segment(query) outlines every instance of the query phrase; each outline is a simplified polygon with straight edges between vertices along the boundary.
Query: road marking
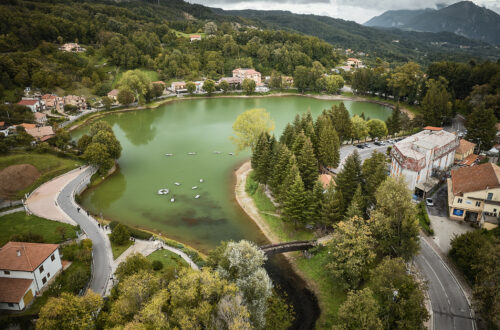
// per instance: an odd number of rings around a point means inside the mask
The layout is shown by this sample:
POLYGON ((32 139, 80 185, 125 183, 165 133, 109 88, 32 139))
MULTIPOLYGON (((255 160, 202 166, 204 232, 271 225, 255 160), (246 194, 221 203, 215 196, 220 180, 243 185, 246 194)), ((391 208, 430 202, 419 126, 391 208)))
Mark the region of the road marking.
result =
POLYGON ((423 258, 424 262, 425 262, 434 274, 439 283, 442 288, 448 302, 448 305, 451 306, 451 305, 450 301, 443 284, 442 283, 439 278, 439 277, 435 271, 429 263, 422 254, 423 258))

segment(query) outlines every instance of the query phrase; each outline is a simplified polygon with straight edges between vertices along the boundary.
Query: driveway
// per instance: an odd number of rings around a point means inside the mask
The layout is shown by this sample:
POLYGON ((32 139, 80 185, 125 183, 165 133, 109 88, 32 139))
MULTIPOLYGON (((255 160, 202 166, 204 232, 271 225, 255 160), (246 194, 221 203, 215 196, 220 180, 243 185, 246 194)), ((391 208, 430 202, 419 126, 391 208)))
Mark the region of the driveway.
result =
POLYGON ((356 150, 359 154, 361 161, 362 162, 368 158, 372 155, 373 151, 377 151, 384 154, 386 153, 387 149, 392 144, 387 144, 383 146, 377 146, 372 143, 366 143, 370 145, 370 148, 359 149, 353 145, 345 145, 341 146, 340 151, 340 163, 338 168, 333 170, 336 174, 342 169, 345 162, 348 156, 356 150))

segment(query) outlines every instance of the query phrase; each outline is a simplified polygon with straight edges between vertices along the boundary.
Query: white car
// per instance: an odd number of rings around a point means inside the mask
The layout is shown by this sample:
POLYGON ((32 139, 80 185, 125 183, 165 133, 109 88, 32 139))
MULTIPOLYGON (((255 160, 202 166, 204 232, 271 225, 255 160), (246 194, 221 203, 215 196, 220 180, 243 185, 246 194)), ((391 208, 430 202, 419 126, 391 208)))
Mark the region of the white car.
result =
POLYGON ((431 198, 426 198, 426 205, 429 206, 434 206, 433 199, 431 198))

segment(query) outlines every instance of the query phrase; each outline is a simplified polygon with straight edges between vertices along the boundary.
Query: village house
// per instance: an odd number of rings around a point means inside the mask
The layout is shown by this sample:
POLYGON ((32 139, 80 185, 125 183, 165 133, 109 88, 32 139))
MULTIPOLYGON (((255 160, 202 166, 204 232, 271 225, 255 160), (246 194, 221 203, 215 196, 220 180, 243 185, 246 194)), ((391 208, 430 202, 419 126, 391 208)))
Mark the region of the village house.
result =
POLYGON ((197 41, 201 41, 202 39, 201 35, 200 35, 194 34, 196 35, 190 35, 190 42, 197 41))
POLYGON ((60 107, 60 103, 63 103, 63 98, 56 96, 58 95, 50 94, 45 94, 43 95, 42 95, 41 99, 44 104, 46 109, 55 109, 60 107))
POLYGON ((354 58, 348 58, 347 61, 347 66, 351 67, 352 68, 362 68, 363 66, 362 61, 358 59, 354 58))
POLYGON ((64 105, 72 105, 77 107, 77 109, 81 111, 87 109, 87 105, 86 98, 82 96, 73 95, 69 95, 64 97, 64 105))
POLYGON ((36 99, 30 99, 24 98, 16 104, 20 105, 25 106, 29 108, 33 112, 41 111, 43 108, 43 106, 40 100, 36 99))
POLYGON ((448 189, 448 203, 450 218, 454 220, 459 220, 483 223, 484 221, 499 224, 500 204, 500 167, 492 163, 487 163, 471 167, 464 167, 451 171, 451 178, 447 179, 448 189))
POLYGON ((118 89, 114 89, 109 92, 108 91, 107 97, 111 99, 113 102, 114 103, 118 103, 118 99, 117 99, 119 91, 118 89))
POLYGON ((35 121, 37 124, 44 125, 47 121, 47 115, 45 113, 37 112, 35 114, 34 112, 35 121))
POLYGON ((85 52, 86 50, 86 49, 82 47, 77 43, 66 43, 59 47, 59 50, 66 52, 77 52, 75 53, 81 52, 85 52))
POLYGON ((223 81, 229 82, 228 83, 231 89, 239 89, 243 80, 243 79, 236 77, 223 77, 218 80, 218 84, 219 84, 223 81))
POLYGON ((187 92, 186 86, 186 82, 182 81, 177 81, 179 82, 172 82, 171 87, 170 86, 171 91, 176 93, 181 92, 187 92))
POLYGON ((452 166, 455 158, 455 150, 459 147, 459 142, 456 135, 445 131, 441 128, 428 126, 418 133, 404 139, 396 143, 391 150, 391 164, 390 175, 394 177, 402 175, 405 177, 409 189, 420 194, 430 191, 439 181, 435 176, 440 172, 445 172, 452 166))
POLYGON ((260 84, 261 82, 261 73, 253 69, 245 68, 237 68, 232 71, 233 77, 235 77, 239 78, 243 80, 246 79, 250 79, 255 80, 256 84, 260 84))
POLYGON ((32 302, 34 296, 47 286, 51 280, 57 276, 62 269, 62 265, 57 244, 49 244, 18 242, 9 242, 0 249, 0 309, 18 311, 22 310, 32 302))
POLYGON ((42 142, 46 141, 55 136, 52 126, 43 126, 41 127, 25 128, 27 134, 31 135, 35 140, 39 142, 42 142))
POLYGON ((479 156, 474 154, 474 150, 476 146, 477 145, 464 139, 461 139, 460 142, 459 146, 456 151, 455 154, 455 163, 466 166, 470 166, 475 163, 475 161, 479 158, 477 157, 479 156))

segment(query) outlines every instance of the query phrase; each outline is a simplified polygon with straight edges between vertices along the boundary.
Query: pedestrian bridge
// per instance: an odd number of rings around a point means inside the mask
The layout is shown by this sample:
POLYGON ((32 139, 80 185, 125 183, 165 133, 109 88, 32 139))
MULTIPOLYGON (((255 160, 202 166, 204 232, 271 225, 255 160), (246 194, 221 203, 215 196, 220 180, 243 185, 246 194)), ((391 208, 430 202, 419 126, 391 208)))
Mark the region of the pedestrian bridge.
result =
POLYGON ((296 241, 273 244, 261 246, 260 249, 268 256, 283 253, 295 251, 302 251, 310 249, 318 245, 318 240, 310 240, 308 241, 296 241))

